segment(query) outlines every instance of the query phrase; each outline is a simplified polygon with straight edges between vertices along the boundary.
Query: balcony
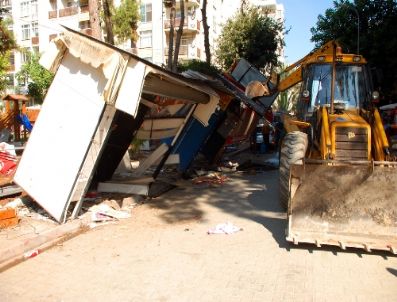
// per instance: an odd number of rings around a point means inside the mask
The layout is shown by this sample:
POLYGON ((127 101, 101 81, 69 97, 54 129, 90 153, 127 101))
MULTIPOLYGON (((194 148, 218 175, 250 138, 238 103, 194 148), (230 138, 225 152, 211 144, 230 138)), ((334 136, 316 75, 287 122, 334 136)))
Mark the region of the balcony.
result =
MULTIPOLYGON (((200 30, 200 21, 193 19, 189 17, 185 17, 184 25, 183 30, 184 28, 184 32, 190 32, 188 31, 199 32, 200 30)), ((165 31, 170 31, 170 21, 171 20, 167 19, 164 24, 165 31)), ((176 18, 174 27, 176 31, 178 29, 181 21, 181 18, 176 18)))
POLYGON ((34 45, 38 45, 39 43, 39 37, 37 36, 31 38, 31 43, 34 45))
MULTIPOLYGON (((181 45, 179 49, 179 54, 178 59, 183 60, 200 59, 200 54, 201 52, 199 48, 198 47, 194 47, 191 45, 181 45)), ((168 48, 165 48, 164 51, 165 58, 166 57, 168 56, 168 48)))
POLYGON ((192 4, 197 7, 200 7, 200 0, 189 0, 187 1, 188 3, 184 5, 187 6, 187 4, 192 4))
POLYGON ((49 11, 48 14, 48 18, 50 19, 57 18, 58 16, 57 14, 57 10, 52 10, 54 11, 49 11))
POLYGON ((66 7, 68 8, 60 9, 59 12, 59 17, 65 17, 74 15, 78 14, 79 10, 79 8, 77 7, 66 7))

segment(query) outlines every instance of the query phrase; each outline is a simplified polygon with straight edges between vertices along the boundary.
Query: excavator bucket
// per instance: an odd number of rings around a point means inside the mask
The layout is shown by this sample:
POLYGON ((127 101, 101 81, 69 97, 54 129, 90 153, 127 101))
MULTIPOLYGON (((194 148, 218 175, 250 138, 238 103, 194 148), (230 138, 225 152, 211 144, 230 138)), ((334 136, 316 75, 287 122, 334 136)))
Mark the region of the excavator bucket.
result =
POLYGON ((290 181, 292 192, 297 188, 289 203, 288 214, 288 221, 287 240, 296 244, 301 243, 311 243, 318 246, 325 245, 336 245, 344 249, 348 247, 362 248, 369 252, 373 250, 386 250, 397 254, 397 166, 395 162, 387 162, 356 165, 351 164, 341 165, 331 165, 306 162, 302 165, 291 165, 290 181))

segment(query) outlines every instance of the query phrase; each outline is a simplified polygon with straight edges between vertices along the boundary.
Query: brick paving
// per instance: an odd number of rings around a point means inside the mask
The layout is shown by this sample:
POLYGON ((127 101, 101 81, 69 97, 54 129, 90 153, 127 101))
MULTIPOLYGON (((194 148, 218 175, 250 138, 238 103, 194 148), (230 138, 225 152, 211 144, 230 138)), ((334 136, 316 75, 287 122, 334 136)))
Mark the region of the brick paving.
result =
POLYGON ((284 239, 285 217, 278 205, 278 171, 270 171, 254 175, 233 174, 228 182, 220 186, 193 185, 189 183, 133 209, 132 218, 112 224, 95 228, 1 273, 0 278, 0 301, 190 301, 397 301, 397 258, 390 253, 379 253, 369 254, 361 250, 343 251, 337 248, 319 249, 313 246, 291 246, 284 239), (230 235, 208 235, 207 230, 217 224, 229 221, 244 230, 230 235))

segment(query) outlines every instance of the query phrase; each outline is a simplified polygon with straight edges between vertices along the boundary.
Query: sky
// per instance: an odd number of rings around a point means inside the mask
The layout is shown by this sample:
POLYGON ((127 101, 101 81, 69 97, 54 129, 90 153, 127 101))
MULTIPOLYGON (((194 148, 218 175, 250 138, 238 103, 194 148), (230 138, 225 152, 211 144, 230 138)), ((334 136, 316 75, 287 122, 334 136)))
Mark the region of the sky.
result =
POLYGON ((310 28, 316 26, 318 14, 324 15, 326 8, 333 8, 333 0, 277 0, 277 3, 284 5, 285 15, 285 24, 287 29, 290 28, 289 32, 285 37, 285 42, 286 44, 285 49, 286 63, 291 64, 303 57, 314 48, 314 43, 310 42, 311 35, 310 28))

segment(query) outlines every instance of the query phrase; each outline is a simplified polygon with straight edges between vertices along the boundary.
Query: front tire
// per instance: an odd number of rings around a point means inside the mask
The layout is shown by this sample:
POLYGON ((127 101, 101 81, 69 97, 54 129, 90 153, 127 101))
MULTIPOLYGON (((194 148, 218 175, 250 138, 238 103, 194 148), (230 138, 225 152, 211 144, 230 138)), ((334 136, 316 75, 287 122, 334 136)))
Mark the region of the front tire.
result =
POLYGON ((280 152, 279 182, 279 197, 280 203, 283 209, 286 210, 288 209, 288 204, 291 196, 290 183, 290 166, 294 164, 303 164, 303 160, 305 156, 308 144, 308 138, 307 134, 299 131, 294 131, 286 134, 282 141, 280 152))

